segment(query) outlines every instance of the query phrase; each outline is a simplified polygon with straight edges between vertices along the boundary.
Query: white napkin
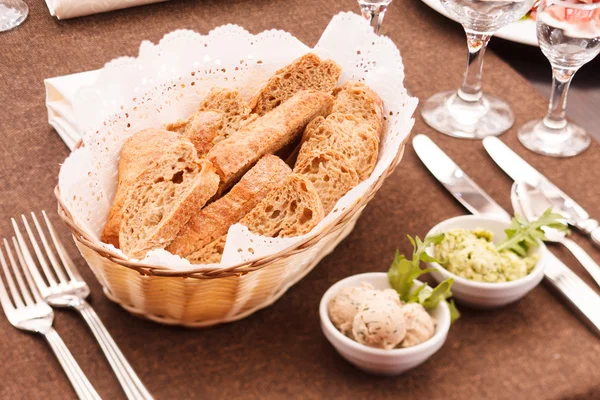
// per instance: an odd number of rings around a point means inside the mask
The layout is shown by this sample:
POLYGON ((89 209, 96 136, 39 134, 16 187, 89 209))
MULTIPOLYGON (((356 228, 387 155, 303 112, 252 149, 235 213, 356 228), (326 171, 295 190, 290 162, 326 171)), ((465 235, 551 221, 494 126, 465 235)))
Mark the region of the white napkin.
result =
POLYGON ((55 16, 59 19, 66 19, 114 10, 164 1, 167 0, 45 0, 52 16, 55 16))
POLYGON ((94 70, 75 74, 45 79, 46 97, 46 104, 48 111, 48 123, 53 126, 63 140, 71 150, 81 138, 80 128, 77 123, 73 107, 74 96, 80 87, 93 84, 99 75, 100 70, 94 70))

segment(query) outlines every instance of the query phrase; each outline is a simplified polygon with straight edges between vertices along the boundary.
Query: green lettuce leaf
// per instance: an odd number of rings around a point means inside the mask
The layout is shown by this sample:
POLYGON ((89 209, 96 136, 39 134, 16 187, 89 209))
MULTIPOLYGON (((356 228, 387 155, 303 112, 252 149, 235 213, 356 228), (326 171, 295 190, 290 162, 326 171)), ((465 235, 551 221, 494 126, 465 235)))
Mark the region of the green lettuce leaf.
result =
POLYGON ((437 307, 440 301, 444 300, 451 296, 451 287, 453 283, 453 278, 448 278, 439 284, 433 289, 428 297, 419 302, 426 308, 431 309, 437 307))
POLYGON ((394 260, 388 272, 388 277, 390 284, 399 294, 402 301, 408 302, 411 297, 411 290, 415 279, 422 275, 431 271, 431 269, 420 269, 420 262, 426 260, 429 262, 437 262, 434 258, 430 257, 425 251, 430 246, 439 243, 443 238, 443 234, 427 237, 424 242, 418 237, 413 238, 410 236, 407 237, 413 246, 413 253, 411 261, 402 255, 396 250, 394 260))
POLYGON ((528 221, 518 214, 515 214, 510 226, 505 231, 507 237, 503 242, 496 246, 497 251, 506 250, 510 250, 522 257, 526 257, 530 249, 538 247, 538 241, 546 241, 547 239, 542 228, 547 227, 562 231, 569 232, 567 226, 563 223, 564 217, 559 214, 553 213, 551 208, 543 213, 538 219, 532 221, 528 221))
MULTIPOLYGON (((427 254, 426 249, 431 246, 439 243, 443 240, 444 234, 440 234, 426 237, 424 241, 417 237, 407 236, 413 247, 412 259, 410 260, 396 250, 393 262, 388 271, 388 279, 391 287, 397 291, 402 301, 408 303, 418 303, 429 309, 436 308, 440 301, 444 301, 451 296, 451 287, 453 283, 453 278, 447 279, 434 288, 429 287, 427 283, 422 284, 413 290, 414 280, 420 276, 435 270, 432 268, 421 269, 420 262, 440 262, 427 254)), ((458 319, 460 315, 453 301, 448 302, 452 321, 458 319)))
POLYGON ((449 300, 446 300, 450 311, 451 323, 453 323, 460 318, 461 314, 457 308, 455 304, 453 299, 449 300))

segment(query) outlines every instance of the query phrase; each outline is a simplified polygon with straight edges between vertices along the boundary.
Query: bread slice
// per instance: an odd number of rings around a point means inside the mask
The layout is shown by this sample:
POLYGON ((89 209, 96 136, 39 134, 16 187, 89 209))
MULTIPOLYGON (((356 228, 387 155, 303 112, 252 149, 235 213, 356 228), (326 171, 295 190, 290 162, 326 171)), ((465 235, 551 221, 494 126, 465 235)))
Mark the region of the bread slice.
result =
POLYGON ((153 165, 164 153, 168 153, 179 144, 180 138, 178 134, 164 130, 158 129, 146 129, 136 133, 126 140, 121 150, 118 171, 118 184, 114 200, 109 212, 106 224, 100 239, 105 243, 111 244, 118 248, 119 246, 119 234, 122 218, 123 206, 129 195, 129 191, 132 187, 140 174, 153 165))
POLYGON ((226 234, 230 226, 238 222, 246 215, 261 201, 267 196, 270 191, 281 184, 287 175, 291 174, 291 169, 278 157, 271 155, 266 155, 251 169, 241 179, 227 194, 205 207, 199 212, 195 214, 178 234, 174 241, 166 248, 169 252, 185 257, 226 234))
POLYGON ((195 264, 201 264, 220 263, 222 256, 224 252, 224 248, 226 243, 227 234, 222 235, 222 236, 207 244, 203 247, 191 254, 186 257, 190 263, 195 264))
POLYGON ((326 118, 317 118, 308 125, 304 133, 302 146, 298 156, 298 163, 316 153, 332 150, 343 155, 351 166, 357 171, 360 182, 369 177, 377 162, 379 143, 378 135, 375 129, 353 115, 347 114, 332 113, 326 118))
POLYGON ((214 145, 223 131, 225 122, 223 113, 216 111, 199 111, 194 114, 186 125, 183 136, 193 143, 200 158, 208 153, 208 152, 214 145))
POLYGON ((291 64, 277 71, 267 82, 250 102, 251 107, 254 113, 261 115, 265 114, 286 101, 299 91, 310 89, 331 93, 335 87, 341 72, 341 67, 331 60, 322 61, 318 56, 313 53, 309 53, 292 62, 291 64))
MULTIPOLYGON (((188 119, 165 125, 166 130, 182 133, 196 132, 203 123, 212 122, 207 120, 207 118, 214 118, 214 115, 208 117, 204 112, 217 112, 221 114, 223 119, 220 124, 219 129, 214 132, 210 130, 210 136, 211 140, 206 139, 202 140, 213 145, 235 133, 250 117, 250 107, 242 99, 239 92, 231 89, 219 88, 213 88, 202 101, 199 106, 197 111, 188 119)), ((203 153, 207 152, 202 147, 203 153)), ((210 128, 214 128, 211 123, 210 128)))
POLYGON ((216 144, 209 152, 207 157, 215 166, 225 188, 229 187, 256 163, 263 155, 275 153, 294 140, 304 129, 309 122, 318 116, 327 115, 331 108, 333 97, 327 93, 311 90, 298 92, 280 106, 249 124, 228 138, 216 144))
POLYGON ((332 113, 351 114, 375 128, 378 136, 381 136, 383 125, 383 102, 375 92, 362 83, 354 81, 349 81, 334 91, 335 98, 332 113))
POLYGON ((314 185, 323 205, 325 216, 330 212, 341 197, 358 184, 359 180, 358 175, 354 168, 349 164, 344 156, 336 151, 329 150, 322 152, 312 153, 306 156, 297 163, 293 171, 308 178, 314 185))
MULTIPOLYGON (((308 233, 323 219, 324 215, 322 204, 315 188, 308 178, 292 172, 278 188, 274 190, 239 222, 246 226, 253 233, 269 237, 293 237, 308 233)), ((227 235, 224 235, 186 258, 193 263, 203 263, 220 261, 227 235)))
POLYGON ((165 130, 182 134, 184 133, 186 128, 188 124, 191 119, 191 117, 187 119, 181 119, 173 123, 165 124, 164 127, 165 130))
POLYGON ((217 191, 219 183, 219 178, 210 162, 204 159, 198 159, 196 151, 191 142, 182 139, 178 145, 165 154, 151 167, 147 169, 136 179, 136 183, 129 192, 129 196, 124 205, 122 221, 119 233, 119 241, 123 252, 130 257, 142 259, 149 250, 166 247, 189 220, 194 213, 198 212, 217 191))
POLYGON ((250 108, 247 103, 243 101, 238 91, 224 88, 213 88, 200 104, 198 111, 218 111, 222 113, 224 117, 224 126, 220 135, 215 138, 215 144, 222 140, 227 138, 237 132, 246 119, 250 118, 250 108))

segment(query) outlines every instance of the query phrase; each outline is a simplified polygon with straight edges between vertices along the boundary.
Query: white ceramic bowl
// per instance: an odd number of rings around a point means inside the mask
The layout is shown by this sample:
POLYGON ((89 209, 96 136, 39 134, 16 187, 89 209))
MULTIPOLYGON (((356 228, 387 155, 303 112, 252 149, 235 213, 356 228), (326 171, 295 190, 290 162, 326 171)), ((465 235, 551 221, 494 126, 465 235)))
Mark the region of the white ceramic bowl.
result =
MULTIPOLYGON (((452 292, 457 302, 476 308, 488 309, 502 306, 519 300, 540 283, 544 275, 544 265, 546 261, 547 250, 544 244, 540 242, 540 246, 532 252, 540 254, 540 259, 535 267, 527 276, 513 281, 496 283, 474 281, 453 274, 437 263, 428 263, 429 267, 436 268, 431 274, 438 283, 449 278, 454 278, 452 292)), ((457 228, 473 229, 478 228, 490 230, 494 235, 493 241, 499 244, 506 236, 504 230, 509 227, 509 222, 502 218, 490 216, 482 216, 467 215, 452 218, 444 221, 433 227, 427 235, 431 235, 448 231, 457 228)), ((427 249, 428 255, 433 256, 433 246, 427 249)))
POLYGON ((358 287, 362 281, 372 284, 377 290, 390 289, 387 274, 382 272, 375 272, 355 275, 341 280, 329 288, 322 298, 319 309, 322 330, 325 336, 343 358, 365 372, 382 375, 398 375, 421 364, 441 348, 446 339, 450 325, 450 313, 446 302, 442 302, 434 309, 429 312, 437 321, 436 330, 434 336, 423 343, 412 347, 387 350, 369 347, 359 343, 347 337, 335 328, 328 315, 328 304, 332 297, 336 295, 340 289, 347 287, 358 287))

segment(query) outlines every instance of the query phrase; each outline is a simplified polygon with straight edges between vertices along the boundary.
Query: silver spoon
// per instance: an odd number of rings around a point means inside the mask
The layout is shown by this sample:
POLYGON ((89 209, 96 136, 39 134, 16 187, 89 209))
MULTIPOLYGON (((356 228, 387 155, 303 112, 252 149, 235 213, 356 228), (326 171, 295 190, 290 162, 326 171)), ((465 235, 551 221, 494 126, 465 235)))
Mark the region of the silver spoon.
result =
MULTIPOLYGON (((511 192, 511 200, 514 210, 523 216, 525 219, 530 220, 538 218, 547 209, 552 207, 546 196, 533 186, 522 182, 515 182, 512 187, 511 192)), ((575 242, 566 236, 565 233, 548 227, 543 227, 543 229, 548 241, 562 244, 570 251, 597 283, 600 287, 600 266, 588 255, 586 251, 575 242)))

